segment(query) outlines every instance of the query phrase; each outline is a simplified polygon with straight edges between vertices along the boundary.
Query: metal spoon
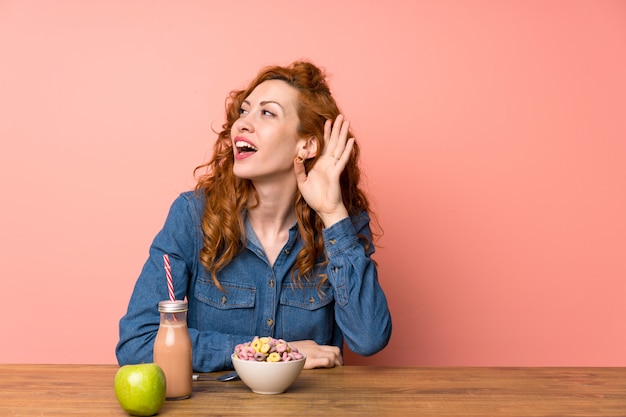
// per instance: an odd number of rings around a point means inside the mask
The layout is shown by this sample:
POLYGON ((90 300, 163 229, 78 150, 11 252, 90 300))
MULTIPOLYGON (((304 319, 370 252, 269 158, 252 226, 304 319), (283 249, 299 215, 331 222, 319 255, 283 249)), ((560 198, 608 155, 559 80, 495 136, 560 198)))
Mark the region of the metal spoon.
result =
POLYGON ((213 377, 208 375, 200 374, 193 374, 192 376, 192 380, 195 381, 202 381, 207 380, 223 382, 228 381, 239 379, 237 372, 232 372, 230 373, 224 374, 217 377, 213 377))

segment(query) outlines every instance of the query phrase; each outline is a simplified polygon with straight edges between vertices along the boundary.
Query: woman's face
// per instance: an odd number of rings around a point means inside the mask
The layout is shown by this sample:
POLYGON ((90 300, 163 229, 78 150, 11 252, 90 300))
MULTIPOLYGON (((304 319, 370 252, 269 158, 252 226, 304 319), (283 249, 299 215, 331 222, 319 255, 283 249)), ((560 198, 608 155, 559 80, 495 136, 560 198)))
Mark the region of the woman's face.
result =
POLYGON ((281 182, 287 179, 296 179, 293 170, 293 161, 298 152, 298 147, 304 140, 298 137, 297 130, 299 123, 297 109, 298 91, 282 80, 268 80, 258 85, 243 102, 240 109, 240 118, 236 120, 231 129, 231 139, 233 143, 234 157, 234 174, 239 177, 256 181, 277 181, 281 182))

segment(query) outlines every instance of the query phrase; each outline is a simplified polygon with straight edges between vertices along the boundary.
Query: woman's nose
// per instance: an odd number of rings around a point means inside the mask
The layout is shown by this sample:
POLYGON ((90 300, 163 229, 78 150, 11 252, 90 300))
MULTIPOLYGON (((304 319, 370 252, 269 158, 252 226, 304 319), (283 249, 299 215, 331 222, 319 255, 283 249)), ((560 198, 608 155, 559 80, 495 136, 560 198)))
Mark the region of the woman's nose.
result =
POLYGON ((249 121, 244 117, 238 119, 235 123, 235 127, 240 131, 244 132, 245 131, 251 131, 253 130, 253 126, 251 122, 249 121))

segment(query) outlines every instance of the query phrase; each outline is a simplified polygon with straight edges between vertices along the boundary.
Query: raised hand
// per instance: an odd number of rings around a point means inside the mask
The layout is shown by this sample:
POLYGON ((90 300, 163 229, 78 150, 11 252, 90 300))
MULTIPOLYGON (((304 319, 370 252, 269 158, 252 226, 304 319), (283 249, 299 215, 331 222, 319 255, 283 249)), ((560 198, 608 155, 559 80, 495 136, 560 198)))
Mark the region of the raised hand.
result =
POLYGON ((297 157, 294 162, 294 166, 298 187, 303 197, 309 206, 318 213, 326 228, 349 215, 343 203, 339 178, 349 160, 355 138, 348 138, 349 123, 340 113, 334 122, 327 120, 324 129, 324 141, 325 145, 322 153, 310 171, 306 173, 302 157, 297 157))

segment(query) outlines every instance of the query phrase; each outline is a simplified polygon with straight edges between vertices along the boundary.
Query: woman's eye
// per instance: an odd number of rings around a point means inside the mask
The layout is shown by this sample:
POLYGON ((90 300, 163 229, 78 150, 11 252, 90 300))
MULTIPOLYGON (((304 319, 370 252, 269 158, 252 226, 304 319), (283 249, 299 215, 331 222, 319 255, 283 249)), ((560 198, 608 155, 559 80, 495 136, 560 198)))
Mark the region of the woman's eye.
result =
POLYGON ((267 116, 271 116, 271 117, 275 116, 275 114, 267 110, 263 110, 262 113, 263 115, 267 116))
POLYGON ((242 115, 248 112, 244 109, 242 108, 239 109, 239 114, 242 115))

